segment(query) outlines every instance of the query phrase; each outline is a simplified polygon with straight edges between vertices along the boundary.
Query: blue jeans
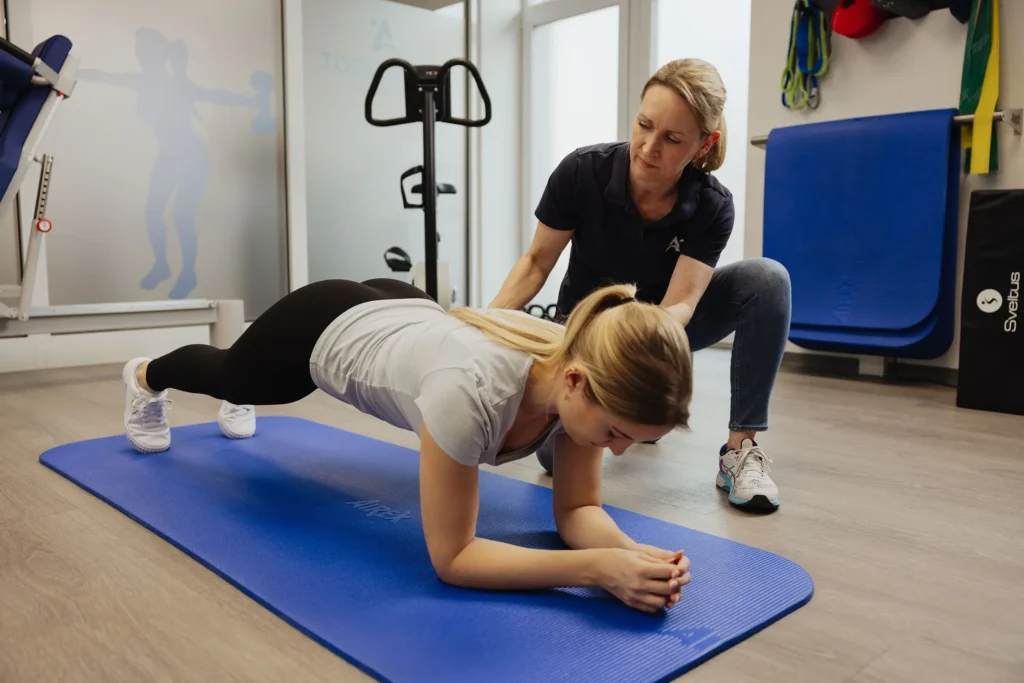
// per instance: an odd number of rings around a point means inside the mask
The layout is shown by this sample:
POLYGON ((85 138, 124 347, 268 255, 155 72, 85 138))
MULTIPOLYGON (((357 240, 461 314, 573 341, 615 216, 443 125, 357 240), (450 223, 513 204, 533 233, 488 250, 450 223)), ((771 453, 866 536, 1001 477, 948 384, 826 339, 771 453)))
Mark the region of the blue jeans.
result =
POLYGON ((717 268, 686 329, 693 352, 715 344, 734 332, 730 371, 731 399, 729 430, 739 432, 765 431, 768 426, 768 411, 770 398, 783 356, 788 336, 791 317, 791 286, 788 271, 779 263, 771 259, 753 258, 736 262, 717 268))

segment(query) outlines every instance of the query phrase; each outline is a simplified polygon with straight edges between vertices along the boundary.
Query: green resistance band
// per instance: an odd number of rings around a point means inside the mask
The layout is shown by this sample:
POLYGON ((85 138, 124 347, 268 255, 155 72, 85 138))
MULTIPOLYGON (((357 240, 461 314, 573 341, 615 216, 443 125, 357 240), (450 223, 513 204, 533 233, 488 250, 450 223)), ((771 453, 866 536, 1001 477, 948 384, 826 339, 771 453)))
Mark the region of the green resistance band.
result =
POLYGON ((794 6, 790 28, 789 48, 786 62, 781 81, 783 106, 796 110, 808 107, 815 109, 820 101, 818 79, 826 73, 829 65, 828 27, 825 13, 807 0, 797 0, 794 6))

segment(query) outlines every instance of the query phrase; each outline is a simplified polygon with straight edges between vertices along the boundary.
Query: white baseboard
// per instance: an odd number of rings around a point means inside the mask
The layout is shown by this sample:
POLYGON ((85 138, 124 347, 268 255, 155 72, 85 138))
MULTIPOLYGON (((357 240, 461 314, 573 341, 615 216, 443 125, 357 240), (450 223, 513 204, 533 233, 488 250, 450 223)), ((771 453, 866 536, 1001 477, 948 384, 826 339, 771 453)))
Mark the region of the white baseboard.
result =
POLYGON ((39 335, 0 339, 0 372, 11 372, 69 367, 123 363, 136 356, 157 357, 186 344, 199 343, 210 344, 209 326, 204 326, 58 335, 39 335))

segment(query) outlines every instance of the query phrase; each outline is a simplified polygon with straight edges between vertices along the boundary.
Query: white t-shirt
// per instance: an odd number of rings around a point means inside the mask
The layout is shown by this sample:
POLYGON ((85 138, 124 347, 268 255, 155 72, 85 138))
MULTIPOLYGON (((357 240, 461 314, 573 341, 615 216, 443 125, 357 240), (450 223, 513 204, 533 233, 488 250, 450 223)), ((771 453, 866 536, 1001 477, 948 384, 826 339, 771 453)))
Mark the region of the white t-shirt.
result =
MULTIPOLYGON (((392 425, 415 432, 420 437, 421 417, 435 442, 453 459, 465 465, 500 464, 531 455, 560 424, 558 420, 532 444, 499 456, 499 451, 521 405, 533 357, 491 340, 474 327, 450 316, 435 302, 424 299, 391 299, 358 304, 335 319, 320 336, 310 357, 310 373, 315 385, 326 393, 392 425)), ((505 314, 528 316, 524 312, 501 311, 505 314)))

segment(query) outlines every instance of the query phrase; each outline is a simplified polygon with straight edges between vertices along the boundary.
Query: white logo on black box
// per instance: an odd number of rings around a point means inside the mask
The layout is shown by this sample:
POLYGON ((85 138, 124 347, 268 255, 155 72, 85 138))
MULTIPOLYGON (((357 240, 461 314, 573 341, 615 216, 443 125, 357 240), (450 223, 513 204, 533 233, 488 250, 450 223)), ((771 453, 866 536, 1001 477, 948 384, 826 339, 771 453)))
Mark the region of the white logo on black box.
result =
POLYGON ((1007 332, 1016 332, 1018 321, 1017 322, 1020 292, 1021 276, 1020 271, 1011 272, 1010 282, 1011 286, 1007 297, 1008 303, 1008 316, 1004 323, 1004 330, 1007 332))
POLYGON ((980 310, 986 313, 993 313, 997 311, 1001 308, 1003 301, 1002 295, 996 289, 985 289, 977 295, 977 304, 980 310))

